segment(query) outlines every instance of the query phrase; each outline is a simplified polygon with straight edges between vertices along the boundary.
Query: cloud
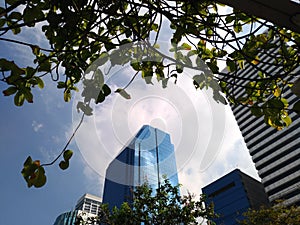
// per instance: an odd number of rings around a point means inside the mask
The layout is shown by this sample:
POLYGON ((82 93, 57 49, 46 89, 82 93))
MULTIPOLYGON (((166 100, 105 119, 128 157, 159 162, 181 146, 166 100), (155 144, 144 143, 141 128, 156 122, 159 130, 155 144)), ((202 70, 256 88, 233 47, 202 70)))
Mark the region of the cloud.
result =
MULTIPOLYGON (((210 91, 195 91, 192 78, 198 71, 188 70, 178 77, 178 81, 176 85, 169 81, 167 89, 163 89, 160 83, 153 78, 153 85, 146 85, 144 80, 138 77, 130 84, 126 90, 131 96, 130 101, 113 92, 104 102, 94 107, 93 116, 86 117, 80 129, 76 135, 76 142, 79 149, 88 166, 99 174, 103 184, 106 169, 108 165, 144 124, 152 125, 169 133, 176 152, 176 158, 180 183, 184 186, 183 193, 187 190, 197 194, 201 193, 201 188, 216 179, 238 166, 253 167, 253 163, 245 155, 249 154, 244 145, 240 144, 242 138, 232 114, 230 108, 214 101, 210 91)), ((131 79, 134 72, 125 67, 114 71, 108 75, 106 82, 112 89, 126 85, 131 79)), ((73 112, 73 122, 75 127, 81 118, 76 109, 76 101, 74 101, 73 112)), ((76 100, 80 100, 80 94, 76 100)))
POLYGON ((34 120, 32 123, 33 130, 36 132, 38 132, 42 127, 43 129, 43 124, 42 123, 38 123, 38 122, 34 120))
POLYGON ((197 171, 195 165, 197 164, 197 160, 193 160, 188 167, 185 168, 180 174, 180 182, 183 184, 182 193, 187 193, 187 191, 197 194, 197 195, 201 193, 201 188, 218 179, 237 168, 256 179, 261 180, 258 176, 257 172, 252 161, 248 150, 245 144, 242 136, 239 130, 231 110, 229 107, 226 107, 226 124, 223 141, 219 151, 213 162, 210 165, 205 171, 197 171))

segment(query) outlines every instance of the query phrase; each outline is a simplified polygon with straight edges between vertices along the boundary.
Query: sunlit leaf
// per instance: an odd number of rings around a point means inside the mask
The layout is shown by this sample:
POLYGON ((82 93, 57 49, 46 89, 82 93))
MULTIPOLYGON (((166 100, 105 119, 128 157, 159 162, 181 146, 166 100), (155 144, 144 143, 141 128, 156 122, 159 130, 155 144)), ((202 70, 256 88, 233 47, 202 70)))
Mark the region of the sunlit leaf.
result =
POLYGON ((65 90, 64 93, 64 101, 66 102, 70 102, 71 98, 71 94, 70 90, 65 90))
POLYGON ((250 62, 255 65, 257 65, 260 61, 260 60, 258 56, 256 56, 255 59, 254 59, 250 62))
POLYGON ((287 115, 281 115, 281 119, 284 121, 286 126, 288 126, 292 123, 292 119, 287 115))
POLYGON ((275 91, 274 89, 274 95, 275 97, 279 97, 281 94, 281 89, 279 87, 276 87, 275 91))

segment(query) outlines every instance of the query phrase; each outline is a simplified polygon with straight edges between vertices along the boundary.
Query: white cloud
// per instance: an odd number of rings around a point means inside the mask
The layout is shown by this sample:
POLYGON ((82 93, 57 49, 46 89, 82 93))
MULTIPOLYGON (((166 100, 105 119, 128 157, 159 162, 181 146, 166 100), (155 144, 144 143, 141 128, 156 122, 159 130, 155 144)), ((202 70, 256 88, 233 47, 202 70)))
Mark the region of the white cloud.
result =
POLYGON ((42 127, 43 129, 43 124, 42 123, 38 123, 38 122, 34 120, 32 123, 33 130, 36 132, 38 132, 42 127))
MULTIPOLYGON (((108 164, 113 160, 120 151, 144 124, 154 125, 170 134, 172 142, 175 146, 180 183, 187 189, 194 193, 199 194, 202 187, 233 169, 237 167, 246 169, 255 175, 253 164, 248 156, 248 151, 242 143, 241 135, 233 118, 231 110, 220 103, 216 103, 212 98, 210 91, 196 91, 191 78, 195 75, 195 71, 189 70, 179 77, 176 85, 169 81, 168 88, 164 89, 153 79, 154 85, 146 85, 144 80, 138 78, 125 90, 132 96, 129 101, 114 93, 106 99, 104 103, 97 105, 94 109, 94 116, 86 117, 76 136, 76 142, 87 164, 100 175, 102 180, 99 184, 103 185, 103 181, 108 164)), ((109 77, 107 81, 111 88, 124 87, 134 73, 125 67, 121 70, 115 70, 109 77), (118 82, 122 76, 122 85, 118 82)), ((80 117, 76 110, 76 100, 73 109, 73 122, 76 127, 80 117)))

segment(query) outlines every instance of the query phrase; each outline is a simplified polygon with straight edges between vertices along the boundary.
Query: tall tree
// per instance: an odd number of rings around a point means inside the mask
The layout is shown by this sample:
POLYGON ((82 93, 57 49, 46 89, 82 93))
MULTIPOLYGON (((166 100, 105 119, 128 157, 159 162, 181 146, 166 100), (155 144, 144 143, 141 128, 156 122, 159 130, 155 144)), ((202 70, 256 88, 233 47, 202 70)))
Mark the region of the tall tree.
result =
POLYGON ((108 205, 102 205, 100 215, 96 217, 88 217, 86 218, 79 215, 77 222, 78 225, 89 224, 108 224, 121 225, 125 224, 136 225, 143 224, 148 225, 164 225, 168 224, 172 225, 185 224, 202 224, 215 217, 212 205, 205 207, 204 200, 205 202, 205 197, 201 195, 199 200, 194 200, 194 196, 190 194, 182 197, 179 192, 179 186, 172 186, 167 179, 166 179, 155 192, 147 183, 137 187, 133 191, 133 198, 132 205, 126 202, 119 208, 115 207, 112 211, 109 211, 108 205))
POLYGON ((267 208, 265 207, 261 207, 260 209, 256 210, 252 210, 252 209, 248 211, 244 214, 245 218, 243 221, 239 221, 239 224, 244 225, 280 225, 284 224, 291 225, 296 225, 300 223, 300 208, 296 206, 291 206, 289 207, 283 204, 284 203, 279 203, 272 207, 267 208))

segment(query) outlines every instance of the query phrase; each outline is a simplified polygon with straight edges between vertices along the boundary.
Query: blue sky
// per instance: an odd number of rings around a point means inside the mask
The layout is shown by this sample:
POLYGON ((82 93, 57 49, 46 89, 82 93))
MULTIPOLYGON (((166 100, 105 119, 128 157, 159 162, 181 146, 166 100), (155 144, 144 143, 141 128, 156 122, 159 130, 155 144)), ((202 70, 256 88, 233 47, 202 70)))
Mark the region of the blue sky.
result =
MULTIPOLYGON (((32 188, 27 188, 26 184, 21 174, 23 163, 29 154, 34 159, 39 159, 43 162, 47 162, 54 157, 55 153, 62 149, 66 141, 66 135, 69 131, 71 124, 71 115, 70 117, 71 104, 67 104, 62 101, 61 92, 56 97, 52 96, 51 105, 47 104, 46 96, 39 91, 35 93, 34 104, 25 104, 20 108, 13 105, 13 98, 0 96, 1 114, 0 123, 1 135, 0 140, 1 162, 0 171, 1 187, 0 185, 2 203, 1 210, 1 224, 13 225, 14 224, 24 225, 53 224, 56 217, 62 212, 70 210, 75 204, 78 198, 86 192, 99 195, 99 190, 97 191, 97 182, 93 185, 86 177, 83 167, 83 160, 75 145, 70 146, 75 150, 74 158, 72 158, 70 168, 65 171, 60 170, 57 164, 46 169, 48 180, 46 186, 40 189, 32 188)), ((3 84, 0 89, 3 90, 3 84)))
MULTIPOLYGON (((1 224, 12 225, 16 224, 21 225, 28 225, 53 224, 56 218, 60 213, 71 210, 75 206, 77 199, 87 192, 97 195, 99 194, 98 182, 90 182, 87 177, 87 172, 89 177, 98 176, 89 168, 84 169, 84 161, 76 145, 72 143, 70 147, 75 153, 71 161, 70 169, 64 171, 60 170, 57 164, 46 168, 46 173, 48 180, 46 185, 40 189, 32 188, 27 188, 26 183, 21 174, 22 167, 24 162, 29 155, 34 159, 39 159, 43 163, 50 162, 55 156, 64 146, 70 133, 72 126, 72 103, 64 103, 63 98, 62 91, 57 91, 55 83, 45 81, 45 86, 44 90, 34 89, 34 104, 25 103, 21 108, 14 105, 12 96, 8 97, 4 97, 2 93, 7 87, 4 83, 0 83, 0 88, 1 92, 0 99, 1 111, 0 126, 1 133, 0 142, 1 160, 0 173, 1 185, 0 187, 2 203, 0 208, 1 214, 1 224)), ((16 62, 24 65, 31 62, 28 59, 29 48, 22 49, 20 46, 15 46, 0 42, 0 58, 5 57, 16 62)))
MULTIPOLYGON (((215 155, 211 157, 211 162, 201 169, 199 165, 199 158, 192 157, 185 161, 185 165, 181 167, 180 181, 186 189, 198 194, 203 186, 238 167, 248 174, 257 177, 257 175, 241 137, 235 121, 229 108, 224 108, 224 129, 219 137, 212 129, 212 120, 220 114, 210 101, 198 95, 186 95, 185 100, 191 101, 191 103, 176 101, 184 96, 181 88, 175 87, 174 91, 179 91, 180 95, 169 95, 165 93, 159 97, 156 90, 152 92, 145 92, 133 85, 129 90, 133 98, 131 102, 116 98, 98 110, 95 116, 86 120, 86 124, 73 142, 70 147, 74 152, 69 169, 65 171, 60 170, 57 164, 46 168, 47 184, 40 189, 28 188, 21 174, 23 163, 29 155, 34 159, 40 159, 42 163, 50 162, 64 146, 76 121, 73 117, 74 111, 73 103, 64 103, 62 91, 57 89, 54 82, 46 80, 44 90, 34 90, 34 104, 26 103, 21 107, 14 106, 12 97, 4 97, 1 92, 7 88, 4 83, 0 83, 0 111, 1 115, 0 122, 1 135, 0 140, 1 157, 0 162, 1 224, 9 225, 29 225, 53 224, 56 218, 60 213, 71 210, 75 205, 77 200, 86 192, 100 196, 103 183, 103 171, 97 165, 105 166, 107 162, 102 154, 108 149, 112 149, 109 155, 111 159, 137 130, 144 123, 155 125, 170 132, 176 147, 180 148, 180 143, 190 137, 189 132, 173 121, 179 118, 182 123, 191 122, 189 107, 195 111, 193 115, 198 119, 196 125, 206 129, 202 130, 191 126, 188 130, 197 131, 197 135, 202 137, 206 146, 217 136, 219 145, 215 155), (96 134, 98 142, 87 139, 91 133, 96 134), (108 129, 114 133, 110 137, 106 137, 108 129), (144 97, 135 99, 135 94, 144 97), (157 96, 152 99, 148 96, 157 96), (91 126, 97 127, 91 130, 91 126), (213 116, 212 111, 217 116, 213 116)), ((0 57, 7 57, 25 65, 30 62, 28 56, 30 49, 26 49, 0 42, 0 57)), ((35 43, 44 44, 38 33, 33 34, 25 32, 23 37, 35 43)), ((179 154, 186 153, 182 149, 178 149, 179 154)))

